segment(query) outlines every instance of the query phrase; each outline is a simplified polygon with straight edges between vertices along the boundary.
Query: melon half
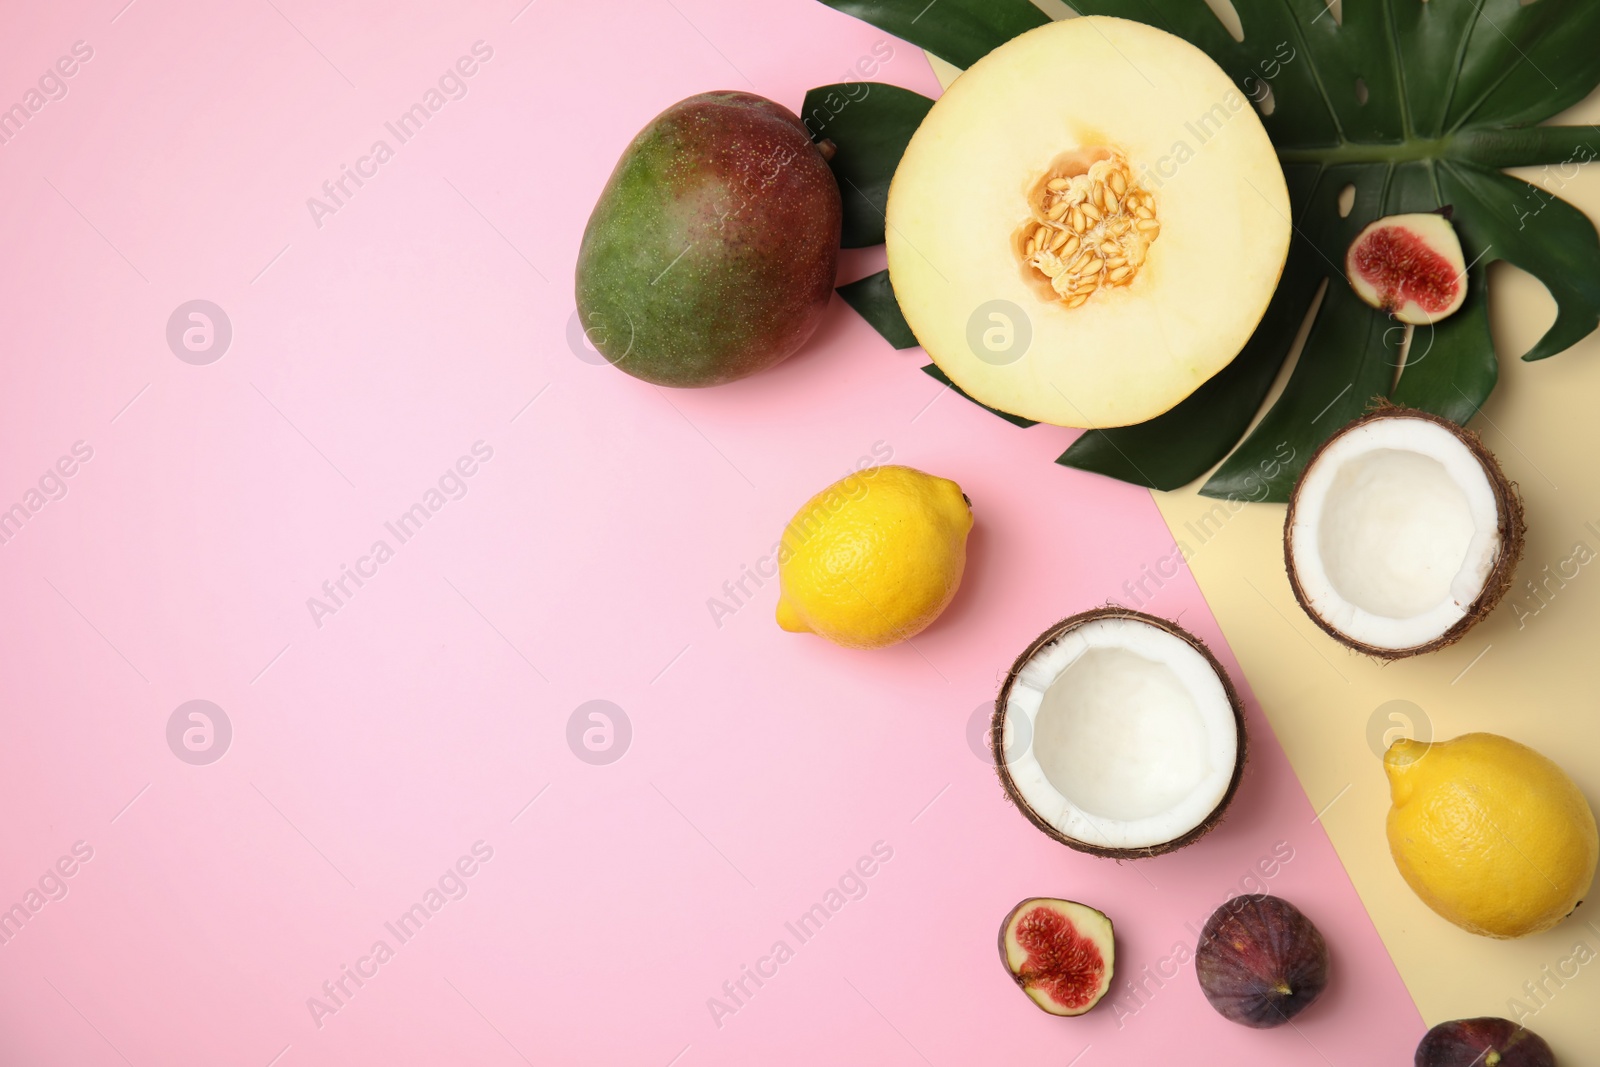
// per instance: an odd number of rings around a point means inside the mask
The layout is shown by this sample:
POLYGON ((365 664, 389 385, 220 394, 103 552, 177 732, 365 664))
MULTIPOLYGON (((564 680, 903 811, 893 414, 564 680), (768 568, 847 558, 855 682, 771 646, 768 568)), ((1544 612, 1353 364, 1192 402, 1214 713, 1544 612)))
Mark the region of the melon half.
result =
POLYGON ((1194 46, 1151 25, 1091 15, 1050 23, 1007 42, 963 73, 937 101, 912 139, 894 176, 887 204, 886 243, 891 284, 906 320, 928 354, 958 387, 983 404, 1033 420, 1073 427, 1111 427, 1143 422, 1170 409, 1237 356, 1263 315, 1283 268, 1291 237, 1289 196, 1275 152, 1252 105, 1216 63, 1194 46))

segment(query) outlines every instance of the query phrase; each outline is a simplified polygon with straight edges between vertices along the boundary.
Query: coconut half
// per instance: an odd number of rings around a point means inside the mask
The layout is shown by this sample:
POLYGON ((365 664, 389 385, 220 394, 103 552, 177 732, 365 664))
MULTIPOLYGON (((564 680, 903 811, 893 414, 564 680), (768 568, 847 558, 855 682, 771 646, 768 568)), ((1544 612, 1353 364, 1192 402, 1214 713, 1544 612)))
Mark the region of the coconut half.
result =
POLYGON ((1028 819, 1051 838, 1080 851, 1116 859, 1158 855, 1194 842, 1217 823, 1237 789, 1245 763, 1246 735, 1241 702, 1224 669, 1199 639, 1167 620, 1127 609, 1107 607, 1072 616, 1047 629, 1015 661, 999 694, 991 727, 991 746, 1003 789, 1028 819), (1008 746, 1008 730, 1021 730, 1023 718, 1033 740, 1027 747, 1008 746))
POLYGON ((1403 658, 1454 644, 1498 603, 1509 585, 1523 546, 1524 526, 1521 501, 1496 460, 1473 433, 1430 413, 1388 406, 1362 417, 1340 430, 1314 453, 1292 492, 1285 524, 1285 563, 1296 600, 1318 626, 1346 646, 1382 659, 1403 658))

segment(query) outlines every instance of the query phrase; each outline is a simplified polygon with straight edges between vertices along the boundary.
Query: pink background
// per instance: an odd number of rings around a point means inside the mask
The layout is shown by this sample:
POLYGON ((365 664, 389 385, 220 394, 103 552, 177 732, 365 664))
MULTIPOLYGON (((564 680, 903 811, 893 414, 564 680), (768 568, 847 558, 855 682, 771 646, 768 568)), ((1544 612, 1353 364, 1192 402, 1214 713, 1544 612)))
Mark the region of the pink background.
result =
MULTIPOLYGON (((746 87, 797 108, 806 87, 837 80, 884 35, 808 0, 483 3, 109 0, 5 7, 0 104, 8 106, 79 39, 95 54, 0 152, 6 376, 0 395, 0 508, 18 501, 80 439, 94 454, 0 551, 0 662, 8 742, 0 753, 0 907, 10 907, 81 840, 94 854, 0 951, 0 1061, 8 1065, 460 1063, 733 1064, 1206 1063, 1405 1062, 1423 1026, 1315 817, 1316 812, 1253 704, 1251 762, 1230 819, 1195 849, 1138 865, 1094 860, 1054 845, 1010 810, 967 730, 1016 653, 1053 619, 1115 597, 1173 544, 1147 492, 1055 467, 1064 431, 1014 428, 945 392, 839 303, 805 351, 771 373, 709 392, 665 392, 579 358, 568 346, 572 265, 588 209, 626 140, 657 111, 694 91, 746 87), (706 603, 768 551, 794 507, 875 449, 962 484, 977 507, 968 578, 949 613, 910 646, 862 654, 777 630, 774 581, 718 626, 706 603), (1295 854, 1265 885, 1314 917, 1333 947, 1334 985, 1292 1028, 1251 1032, 1213 1014, 1186 965, 1135 1001, 1122 981, 1156 966, 1281 841, 1295 854), (994 947, 1000 917, 1027 895, 1064 895, 1104 908, 1118 925, 1116 1000, 1075 1021, 1045 1017, 1008 983, 994 947), (367 148, 479 39, 494 53, 437 116, 319 229, 305 203, 367 148), (478 440, 494 457, 335 614, 314 623, 305 601, 359 557, 478 440), (218 763, 192 767, 167 748, 167 718, 191 699, 214 700, 232 721, 232 746, 218 763), (632 745, 617 763, 592 767, 567 748, 567 717, 592 698, 616 702, 632 721, 632 745), (202 297, 231 317, 232 347, 208 367, 180 362, 163 336, 172 309, 202 297), (407 945, 383 929, 481 839, 494 855, 407 945), (894 857, 805 945, 784 930, 880 840, 894 857), (382 937, 396 954, 319 1028, 306 1001, 382 937), (781 938, 796 954, 719 1027, 706 1003, 781 938)), ((1187 572, 1149 606, 1198 631, 1237 670, 1187 572)), ((898 41, 878 79, 937 92, 922 54, 898 41)), ((867 251, 845 256, 844 280, 878 268, 867 251)))

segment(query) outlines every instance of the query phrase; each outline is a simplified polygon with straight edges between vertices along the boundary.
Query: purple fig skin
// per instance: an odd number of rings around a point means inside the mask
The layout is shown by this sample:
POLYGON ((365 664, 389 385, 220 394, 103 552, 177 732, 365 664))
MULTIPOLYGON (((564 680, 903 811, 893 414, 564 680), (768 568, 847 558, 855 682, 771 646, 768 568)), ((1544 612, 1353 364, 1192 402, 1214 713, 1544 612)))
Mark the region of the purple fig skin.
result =
POLYGON ((1556 1061, 1548 1044, 1536 1034, 1507 1019, 1494 1017, 1480 1017, 1444 1022, 1429 1030, 1417 1047, 1414 1061, 1415 1067, 1555 1067, 1556 1061))
POLYGON ((1256 894, 1232 898, 1216 910, 1204 926, 1195 956, 1197 978, 1208 1001, 1217 1012, 1232 1022, 1259 1029, 1283 1025, 1310 1005, 1325 989, 1328 979, 1328 953, 1322 934, 1293 904, 1271 895, 1256 894))

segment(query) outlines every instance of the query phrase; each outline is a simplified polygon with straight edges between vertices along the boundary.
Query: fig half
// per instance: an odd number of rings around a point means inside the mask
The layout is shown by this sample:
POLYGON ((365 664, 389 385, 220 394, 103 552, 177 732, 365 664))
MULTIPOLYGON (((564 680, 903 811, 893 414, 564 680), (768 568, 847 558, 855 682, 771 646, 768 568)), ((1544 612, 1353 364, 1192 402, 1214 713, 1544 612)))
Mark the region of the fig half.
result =
POLYGON ((1005 918, 998 937, 1001 958, 1015 982, 1040 1009, 1057 1016, 1078 1016, 1092 1009, 1109 990, 1114 964, 1113 924, 1105 914, 1084 904, 1062 899, 1041 897, 1022 900, 1005 918))
POLYGON ((1285 1024, 1316 1000, 1326 987, 1328 976, 1328 952, 1320 930, 1292 904, 1275 896, 1255 894, 1232 898, 1216 910, 1205 924, 1195 953, 1197 978, 1208 1001, 1223 1018, 1252 1028, 1265 1029, 1285 1024))
POLYGON ((1370 306, 1385 311, 1402 323, 1420 326, 1435 323, 1457 311, 1464 301, 1467 287, 1465 261, 1460 242, 1449 219, 1439 213, 1420 213, 1382 217, 1364 228, 1347 250, 1346 273, 1355 294, 1370 306))
POLYGON ((1414 1059, 1415 1067, 1555 1067, 1556 1061, 1548 1044, 1536 1034, 1507 1019, 1494 1017, 1480 1017, 1444 1022, 1430 1029, 1419 1044, 1414 1059))

